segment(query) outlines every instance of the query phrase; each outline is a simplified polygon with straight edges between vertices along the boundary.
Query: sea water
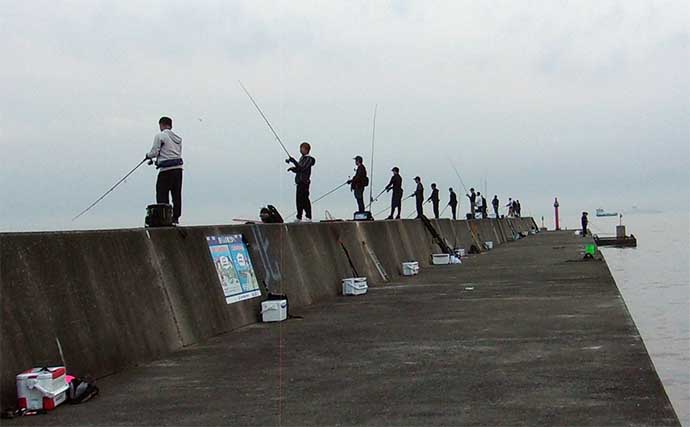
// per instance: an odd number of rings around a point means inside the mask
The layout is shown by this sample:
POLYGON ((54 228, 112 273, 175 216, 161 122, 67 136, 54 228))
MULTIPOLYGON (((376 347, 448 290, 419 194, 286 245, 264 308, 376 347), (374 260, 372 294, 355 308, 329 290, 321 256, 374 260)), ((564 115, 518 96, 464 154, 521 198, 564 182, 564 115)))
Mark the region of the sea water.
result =
MULTIPOLYGON (((638 248, 620 248, 604 247, 600 248, 644 342, 666 391, 683 426, 690 427, 690 214, 660 214, 624 215, 623 222, 627 229, 627 234, 634 234, 637 239, 638 248)), ((596 234, 614 234, 618 218, 605 218, 591 216, 589 229, 596 234)))

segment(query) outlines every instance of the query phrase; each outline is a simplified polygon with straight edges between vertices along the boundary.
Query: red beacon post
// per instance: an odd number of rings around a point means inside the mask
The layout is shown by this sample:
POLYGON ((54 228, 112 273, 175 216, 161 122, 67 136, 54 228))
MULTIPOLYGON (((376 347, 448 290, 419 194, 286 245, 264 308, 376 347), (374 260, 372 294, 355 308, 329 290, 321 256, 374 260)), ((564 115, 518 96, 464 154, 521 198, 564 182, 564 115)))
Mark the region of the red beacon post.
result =
POLYGON ((554 202, 555 214, 555 230, 560 230, 559 217, 559 203, 557 197, 556 197, 554 202))

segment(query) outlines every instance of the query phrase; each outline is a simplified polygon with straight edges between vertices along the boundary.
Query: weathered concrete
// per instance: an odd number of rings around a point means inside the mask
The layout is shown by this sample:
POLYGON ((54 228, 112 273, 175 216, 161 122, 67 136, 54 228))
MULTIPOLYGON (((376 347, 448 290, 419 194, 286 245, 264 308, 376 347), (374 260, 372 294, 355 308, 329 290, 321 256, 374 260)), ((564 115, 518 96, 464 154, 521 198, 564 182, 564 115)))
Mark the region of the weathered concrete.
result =
MULTIPOLYGON (((152 360, 179 348, 258 321, 260 298, 226 305, 205 242, 205 236, 240 233, 245 236, 264 296, 267 289, 288 294, 293 309, 334 298, 340 293, 340 280, 353 274, 342 246, 346 247, 359 274, 367 276, 372 284, 383 283, 367 248, 373 252, 391 278, 397 278, 402 261, 417 260, 424 266, 429 265, 430 254, 439 251, 430 234, 419 220, 362 222, 183 227, 173 229, 140 229, 88 232, 28 233, 0 233, 0 292, 2 299, 0 389, 3 408, 14 404, 14 375, 29 367, 61 363, 56 338, 61 343, 66 363, 71 371, 101 377, 135 364, 152 360)), ((474 241, 465 221, 436 220, 438 231, 457 246, 468 248, 474 241)), ((494 222, 473 221, 488 232, 493 232, 494 222)), ((514 220, 528 228, 531 219, 514 220)))
POLYGON ((304 319, 277 324, 255 324, 184 349, 164 358, 101 380, 102 397, 85 405, 61 407, 51 415, 14 420, 15 425, 503 425, 679 425, 641 339, 604 261, 580 261, 583 241, 568 232, 538 234, 468 259, 463 265, 425 268, 418 278, 402 278, 370 289, 368 296, 342 298, 300 309, 304 319))

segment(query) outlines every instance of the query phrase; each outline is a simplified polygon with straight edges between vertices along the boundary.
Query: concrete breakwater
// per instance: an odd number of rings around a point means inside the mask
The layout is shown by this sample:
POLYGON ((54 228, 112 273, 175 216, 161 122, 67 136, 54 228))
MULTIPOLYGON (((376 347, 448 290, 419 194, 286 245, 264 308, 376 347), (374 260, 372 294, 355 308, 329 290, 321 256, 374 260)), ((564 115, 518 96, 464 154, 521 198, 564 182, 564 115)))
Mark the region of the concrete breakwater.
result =
MULTIPOLYGON (((179 228, 0 234, 0 291, 2 298, 2 318, 0 341, 2 356, 0 375, 3 408, 14 405, 15 374, 30 367, 60 364, 62 359, 73 373, 102 377, 136 364, 154 359, 202 340, 258 321, 261 297, 226 305, 207 243, 208 236, 241 234, 247 242, 249 254, 264 295, 269 291, 287 294, 294 309, 338 296, 341 278, 353 276, 353 268, 373 284, 384 282, 384 275, 398 276, 402 262, 416 260, 423 266, 430 264, 430 255, 440 251, 428 229, 418 220, 183 227, 179 228)), ((510 241, 515 233, 537 229, 531 217, 496 220, 431 220, 432 224, 450 246, 467 249, 491 240, 497 245, 510 241)))

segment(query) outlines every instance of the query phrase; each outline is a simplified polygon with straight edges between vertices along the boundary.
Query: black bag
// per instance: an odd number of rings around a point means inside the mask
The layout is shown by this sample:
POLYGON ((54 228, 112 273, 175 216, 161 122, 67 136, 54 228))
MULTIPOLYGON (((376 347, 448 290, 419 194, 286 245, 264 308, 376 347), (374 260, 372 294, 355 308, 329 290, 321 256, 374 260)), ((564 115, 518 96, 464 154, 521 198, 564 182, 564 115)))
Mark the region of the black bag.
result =
POLYGON ((164 227, 173 225, 173 209, 171 204, 153 204, 147 206, 146 210, 145 227, 164 227))
POLYGON ((76 378, 75 376, 69 384, 69 388, 67 394, 67 401, 72 404, 77 404, 86 402, 99 394, 99 390, 94 381, 88 378, 76 378))
POLYGON ((260 210, 260 217, 263 223, 283 223, 284 221, 282 217, 277 210, 273 205, 268 205, 260 210))

